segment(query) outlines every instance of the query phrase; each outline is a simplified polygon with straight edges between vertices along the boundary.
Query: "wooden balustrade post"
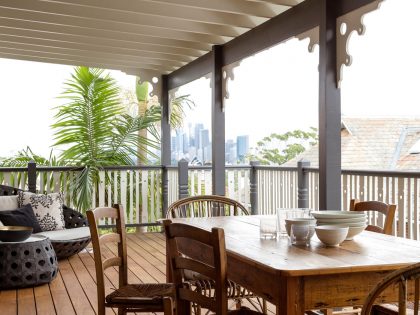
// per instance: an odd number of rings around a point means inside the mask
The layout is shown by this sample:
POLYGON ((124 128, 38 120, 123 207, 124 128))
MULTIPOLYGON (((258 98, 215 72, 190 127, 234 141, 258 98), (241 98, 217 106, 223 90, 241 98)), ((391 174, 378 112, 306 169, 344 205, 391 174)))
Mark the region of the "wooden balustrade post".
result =
POLYGON ((28 186, 28 191, 33 192, 31 193, 36 193, 36 176, 37 178, 36 171, 36 162, 32 160, 29 162, 28 163, 28 180, 27 178, 28 186))
POLYGON ((308 160, 302 159, 300 160, 299 160, 297 164, 298 180, 298 208, 309 208, 309 179, 308 172, 304 169, 310 167, 310 163, 308 160))
POLYGON ((258 214, 258 180, 256 166, 260 165, 260 161, 251 161, 250 164, 251 168, 250 173, 250 195, 251 213, 254 215, 258 214))
POLYGON ((188 185, 188 161, 184 159, 181 159, 178 163, 178 185, 179 183, 178 198, 180 199, 185 198, 189 196, 188 185))

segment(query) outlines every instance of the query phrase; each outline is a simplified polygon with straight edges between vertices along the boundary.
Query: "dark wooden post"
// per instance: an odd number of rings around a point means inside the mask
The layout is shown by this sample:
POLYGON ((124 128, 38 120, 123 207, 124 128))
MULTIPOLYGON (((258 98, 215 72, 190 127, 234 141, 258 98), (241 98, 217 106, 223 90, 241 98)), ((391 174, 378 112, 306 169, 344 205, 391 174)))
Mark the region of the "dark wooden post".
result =
POLYGON ((178 163, 178 182, 179 186, 178 195, 179 199, 185 198, 189 196, 188 183, 188 161, 184 159, 181 159, 178 163))
POLYGON ((251 210, 251 214, 255 215, 258 214, 258 180, 256 166, 260 165, 260 161, 251 161, 250 164, 251 168, 250 173, 250 196, 251 210))
POLYGON ((167 75, 161 75, 161 105, 162 109, 161 122, 161 153, 162 175, 162 218, 166 218, 166 213, 168 206, 168 173, 167 166, 171 165, 170 136, 169 111, 168 79, 167 75))
POLYGON ((36 177, 37 179, 36 170, 36 162, 32 160, 28 163, 28 191, 33 192, 31 193, 36 193, 36 177))
POLYGON ((310 166, 310 162, 308 160, 302 159, 297 163, 298 175, 298 208, 309 208, 309 179, 308 172, 304 169, 309 167, 310 166))
POLYGON ((211 75, 212 83, 212 119, 212 192, 216 195, 225 195, 225 115, 223 109, 223 99, 222 86, 223 82, 222 73, 222 46, 214 45, 212 52, 212 77, 211 75))
POLYGON ((334 209, 340 209, 341 203, 341 95, 340 90, 337 86, 336 59, 336 15, 337 17, 336 6, 341 1, 329 0, 320 0, 320 11, 319 72, 319 210, 334 209))

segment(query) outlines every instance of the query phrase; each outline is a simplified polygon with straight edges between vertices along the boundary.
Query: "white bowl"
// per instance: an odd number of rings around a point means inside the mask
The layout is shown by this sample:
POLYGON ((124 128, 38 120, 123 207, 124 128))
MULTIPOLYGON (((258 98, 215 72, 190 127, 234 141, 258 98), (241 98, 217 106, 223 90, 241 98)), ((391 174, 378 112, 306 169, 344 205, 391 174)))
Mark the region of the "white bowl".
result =
POLYGON ((366 217, 366 213, 362 212, 350 211, 339 211, 328 210, 324 211, 315 211, 310 213, 317 219, 344 219, 357 218, 361 218, 366 217))
POLYGON ((366 223, 367 218, 365 216, 358 218, 347 218, 347 216, 343 216, 342 218, 337 218, 331 219, 321 218, 317 219, 318 222, 327 223, 337 223, 341 222, 342 223, 366 223))
POLYGON ((343 242, 346 238, 348 234, 349 228, 348 226, 322 225, 324 226, 319 226, 315 227, 315 231, 318 238, 321 242, 328 246, 337 246, 343 242))
POLYGON ((366 229, 367 225, 363 225, 365 226, 354 227, 350 226, 349 229, 346 239, 347 240, 353 240, 354 237, 362 232, 366 229))
MULTIPOLYGON (((288 235, 290 236, 291 229, 291 225, 293 224, 300 225, 311 225, 315 226, 316 220, 312 218, 294 218, 292 219, 285 219, 286 230, 288 235)), ((310 235, 310 239, 313 236, 314 232, 310 235)))
POLYGON ((354 223, 344 223, 340 222, 334 223, 328 223, 321 221, 317 221, 317 225, 321 226, 322 225, 336 225, 341 226, 358 227, 366 227, 367 225, 367 223, 366 222, 354 223))

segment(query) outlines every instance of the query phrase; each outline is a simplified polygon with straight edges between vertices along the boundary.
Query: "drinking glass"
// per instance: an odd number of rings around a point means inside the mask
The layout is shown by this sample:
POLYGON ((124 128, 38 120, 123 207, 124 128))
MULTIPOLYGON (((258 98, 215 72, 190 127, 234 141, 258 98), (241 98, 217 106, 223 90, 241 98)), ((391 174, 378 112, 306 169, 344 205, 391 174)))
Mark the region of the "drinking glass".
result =
POLYGON ((313 236, 314 232, 314 225, 306 224, 308 225, 296 224, 292 224, 291 226, 290 239, 292 245, 303 246, 309 246, 311 237, 313 236))
POLYGON ((285 220, 287 219, 300 218, 311 218, 311 213, 310 215, 311 210, 306 208, 289 209, 285 208, 280 208, 278 209, 277 210, 277 231, 280 237, 286 237, 287 235, 286 224, 285 220))
POLYGON ((275 239, 277 236, 276 221, 272 218, 261 218, 260 221, 260 238, 263 239, 275 239))

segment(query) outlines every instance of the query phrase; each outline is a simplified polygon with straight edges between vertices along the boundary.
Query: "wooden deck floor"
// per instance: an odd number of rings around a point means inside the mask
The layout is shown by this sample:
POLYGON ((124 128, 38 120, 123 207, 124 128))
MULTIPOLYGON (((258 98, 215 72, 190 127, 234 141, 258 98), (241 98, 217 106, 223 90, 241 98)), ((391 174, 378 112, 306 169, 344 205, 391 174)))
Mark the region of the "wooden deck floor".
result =
MULTIPOLYGON (((0 315, 6 315, 51 315, 55 314, 60 315, 96 315, 97 302, 96 291, 96 277, 92 250, 89 246, 85 251, 68 259, 59 261, 60 274, 49 284, 36 287, 14 290, 0 291, 0 315)), ((127 234, 129 274, 129 283, 150 282, 165 282, 165 245, 164 236, 160 233, 137 233, 133 234, 127 234)), ((106 271, 106 282, 108 293, 118 285, 118 272, 111 268, 106 271)), ((108 257, 116 255, 116 246, 110 244, 103 253, 108 257)), ((117 314, 114 310, 108 309, 107 314, 112 315, 117 314)))

